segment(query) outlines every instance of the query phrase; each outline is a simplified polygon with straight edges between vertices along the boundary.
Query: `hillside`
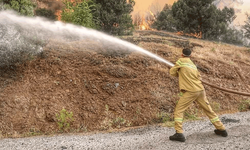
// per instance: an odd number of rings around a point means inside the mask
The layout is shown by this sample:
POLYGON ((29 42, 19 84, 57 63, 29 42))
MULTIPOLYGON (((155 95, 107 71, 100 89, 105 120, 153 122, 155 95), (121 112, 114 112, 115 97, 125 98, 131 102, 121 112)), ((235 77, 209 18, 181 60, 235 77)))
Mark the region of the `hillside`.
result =
MULTIPOLYGON (((71 126, 65 131, 74 132, 98 131, 128 127, 139 126, 164 122, 166 119, 171 121, 175 103, 179 98, 178 83, 178 79, 169 75, 169 68, 167 65, 147 56, 135 51, 131 52, 121 50, 122 48, 118 46, 114 48, 98 44, 92 41, 76 41, 65 43, 52 39, 48 44, 44 46, 42 55, 34 58, 24 64, 0 69, 0 80, 1 84, 0 95, 0 113, 1 111, 0 132, 3 137, 9 136, 14 137, 18 137, 24 135, 51 134, 59 131, 56 115, 64 108, 69 112, 72 112, 74 120, 71 126)), ((182 48, 188 46, 193 48, 193 55, 192 59, 200 70, 203 80, 216 85, 230 89, 250 93, 250 77, 249 73, 250 63, 250 52, 248 48, 221 43, 202 40, 178 36, 171 33, 151 31, 136 31, 133 36, 124 37, 120 37, 152 52, 173 63, 179 59, 182 48)), ((246 111, 250 101, 249 97, 226 93, 205 85, 208 99, 215 111, 219 114, 246 111)), ((193 104, 192 109, 187 110, 186 116, 203 116, 203 113, 196 104, 193 104)))

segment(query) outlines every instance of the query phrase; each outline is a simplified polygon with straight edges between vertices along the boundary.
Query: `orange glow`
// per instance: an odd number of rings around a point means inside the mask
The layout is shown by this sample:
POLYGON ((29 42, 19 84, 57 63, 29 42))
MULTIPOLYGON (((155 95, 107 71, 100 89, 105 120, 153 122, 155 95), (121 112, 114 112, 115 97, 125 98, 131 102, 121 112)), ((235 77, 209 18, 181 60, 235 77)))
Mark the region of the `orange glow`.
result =
POLYGON ((149 25, 145 22, 144 17, 143 20, 139 26, 139 30, 149 30, 150 29, 149 25))
POLYGON ((147 19, 145 19, 144 15, 136 14, 138 15, 140 19, 137 19, 137 24, 139 28, 139 30, 155 30, 149 27, 154 23, 155 19, 156 20, 155 16, 152 11, 149 11, 149 15, 151 16, 147 16, 147 19))
POLYGON ((140 30, 146 30, 146 27, 144 25, 140 25, 140 30))
MULTIPOLYGON (((62 15, 62 10, 57 10, 55 13, 55 14, 57 17, 58 21, 61 21, 61 16, 62 18, 61 13, 62 15)), ((80 0, 67 0, 74 5, 78 4, 76 3, 82 1, 80 0)), ((65 9, 67 10, 65 11, 71 11, 69 10, 65 9)), ((58 1, 62 1, 60 0, 55 0, 58 1)))
POLYGON ((139 30, 149 30, 150 29, 149 24, 145 21, 145 17, 143 16, 141 17, 142 19, 139 25, 139 30))
POLYGON ((152 17, 153 15, 154 20, 156 20, 155 16, 152 11, 149 11, 151 15, 152 17))
POLYGON ((61 21, 61 16, 62 10, 57 10, 55 13, 55 14, 57 17, 58 21, 61 21))
POLYGON ((198 33, 189 33, 191 34, 185 33, 184 35, 183 31, 180 31, 175 34, 179 35, 183 35, 192 37, 201 38, 202 38, 202 32, 198 33))

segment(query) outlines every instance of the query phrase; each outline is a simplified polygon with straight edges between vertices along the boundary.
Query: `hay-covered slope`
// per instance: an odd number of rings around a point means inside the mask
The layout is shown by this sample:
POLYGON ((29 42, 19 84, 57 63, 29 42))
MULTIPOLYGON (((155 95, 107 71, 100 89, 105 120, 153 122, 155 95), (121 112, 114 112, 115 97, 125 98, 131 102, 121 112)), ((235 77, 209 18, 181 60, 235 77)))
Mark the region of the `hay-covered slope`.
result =
MULTIPOLYGON (((76 132, 95 131, 152 124, 164 121, 167 115, 171 119, 175 104, 179 98, 178 83, 178 79, 169 75, 169 69, 167 65, 147 56, 141 54, 137 52, 124 52, 117 47, 117 51, 110 51, 98 44, 82 41, 63 43, 51 40, 51 42, 44 47, 43 55, 33 59, 24 64, 19 65, 11 68, 1 68, 0 80, 1 84, 0 101, 0 133, 4 136, 12 136, 30 133, 51 133, 59 131, 57 115, 64 107, 68 112, 72 112, 74 120, 71 125, 67 130, 76 132), (89 45, 84 48, 84 44, 89 45), (91 50, 95 48, 99 51, 91 50), (82 51, 76 50, 80 48, 82 51)), ((220 43, 205 41, 197 39, 188 39, 164 32, 148 31, 139 31, 134 33, 134 37, 121 37, 124 39, 134 43, 174 63, 179 58, 182 48, 188 46, 193 48, 193 55, 192 59, 200 70, 203 80, 216 85, 243 92, 250 92, 250 77, 249 75, 250 63, 249 59, 250 53, 247 48, 220 43)), ((224 113, 235 112, 244 109, 239 109, 243 100, 250 100, 248 97, 227 93, 205 86, 208 98, 212 106, 217 113, 224 113)), ((188 113, 194 113, 196 112, 189 108, 188 113)), ((203 115, 202 111, 198 111, 199 115, 203 115)), ((195 110, 196 104, 191 107, 195 110)))

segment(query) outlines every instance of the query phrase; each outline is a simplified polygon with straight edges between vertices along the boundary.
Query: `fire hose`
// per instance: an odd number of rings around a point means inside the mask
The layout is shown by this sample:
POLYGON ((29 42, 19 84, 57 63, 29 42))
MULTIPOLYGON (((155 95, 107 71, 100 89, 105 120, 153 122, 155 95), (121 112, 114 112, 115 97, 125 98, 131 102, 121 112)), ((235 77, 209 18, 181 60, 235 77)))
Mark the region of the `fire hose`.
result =
POLYGON ((201 82, 203 83, 217 89, 227 92, 237 94, 246 96, 250 96, 250 93, 240 92, 228 89, 217 86, 204 81, 201 82))
MULTIPOLYGON (((202 83, 204 84, 212 87, 223 91, 235 94, 247 96, 250 96, 250 93, 240 92, 228 89, 217 86, 209 83, 201 80, 202 83)), ((169 62, 169 66, 172 67, 174 66, 174 64, 170 63, 169 62)))

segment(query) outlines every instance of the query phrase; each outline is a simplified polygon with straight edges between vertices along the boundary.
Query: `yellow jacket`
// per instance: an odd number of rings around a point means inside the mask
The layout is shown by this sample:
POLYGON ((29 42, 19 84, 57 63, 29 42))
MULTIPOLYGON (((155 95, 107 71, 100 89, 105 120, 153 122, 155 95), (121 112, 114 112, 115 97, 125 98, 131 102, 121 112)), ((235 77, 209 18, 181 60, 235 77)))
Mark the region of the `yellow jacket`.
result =
POLYGON ((200 74, 195 65, 190 59, 189 57, 183 57, 185 58, 181 58, 176 62, 175 66, 170 69, 170 75, 174 76, 179 77, 179 86, 180 90, 190 91, 191 92, 195 92, 204 90, 204 88, 200 79, 200 74))

